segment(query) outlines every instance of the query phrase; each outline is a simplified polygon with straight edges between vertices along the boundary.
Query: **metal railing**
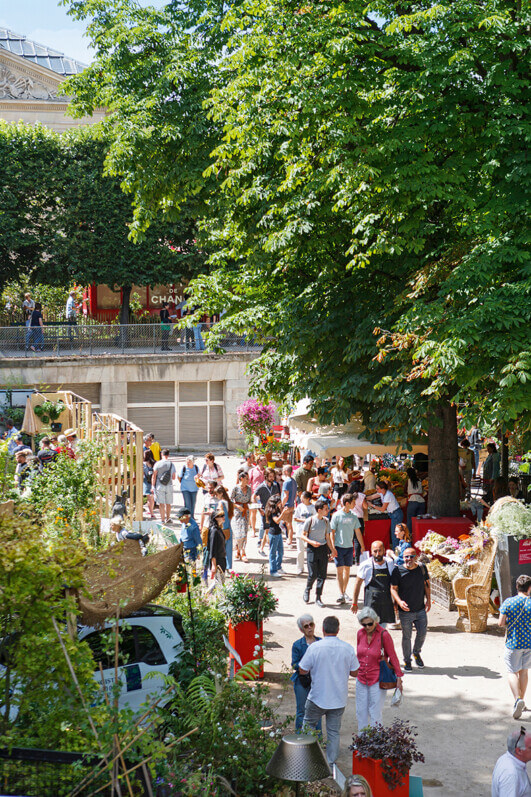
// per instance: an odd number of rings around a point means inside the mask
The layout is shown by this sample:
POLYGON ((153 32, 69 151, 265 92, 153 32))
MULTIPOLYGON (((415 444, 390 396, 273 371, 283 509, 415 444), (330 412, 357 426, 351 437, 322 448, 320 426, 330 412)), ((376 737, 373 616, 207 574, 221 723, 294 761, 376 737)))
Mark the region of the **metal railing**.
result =
MULTIPOLYGON (((50 357, 109 355, 117 355, 132 352, 139 354, 174 352, 180 353, 197 354, 205 351, 204 334, 213 328, 208 324, 201 324, 181 329, 172 324, 167 330, 160 323, 145 325, 63 325, 45 324, 44 328, 12 327, 0 327, 0 358, 27 357, 50 357)), ((222 332, 217 338, 217 351, 226 352, 255 351, 261 347, 254 339, 229 332, 222 332)))

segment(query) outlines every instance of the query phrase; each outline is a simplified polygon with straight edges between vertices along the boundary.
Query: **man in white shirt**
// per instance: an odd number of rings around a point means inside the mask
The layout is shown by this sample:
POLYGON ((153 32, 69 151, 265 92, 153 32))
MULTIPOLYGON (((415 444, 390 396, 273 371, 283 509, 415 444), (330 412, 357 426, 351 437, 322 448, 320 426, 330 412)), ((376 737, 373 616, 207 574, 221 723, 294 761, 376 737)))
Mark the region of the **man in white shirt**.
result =
MULTIPOLYGON (((66 305, 65 312, 68 328, 68 332, 69 340, 71 341, 73 337, 74 327, 77 327, 77 311, 76 294, 75 290, 70 290, 66 305)), ((75 331, 77 336, 77 328, 75 331)))
POLYGON ((311 502, 311 493, 307 491, 303 491, 301 495, 301 501, 297 506, 294 513, 293 522, 295 533, 297 549, 296 562, 297 560, 297 575, 301 575, 304 571, 304 564, 306 552, 306 544, 302 537, 304 525, 307 518, 315 514, 315 509, 311 502))
POLYGON ((323 714, 326 718, 327 745, 326 750, 327 759, 330 766, 336 761, 339 751, 339 742, 342 717, 348 700, 348 679, 357 675, 359 664, 354 649, 350 644, 338 639, 339 621, 337 617, 329 616, 323 620, 323 638, 309 646, 299 664, 299 673, 304 674, 311 673, 311 686, 306 703, 303 727, 317 728, 317 725, 323 714))
POLYGON ((527 772, 526 765, 531 759, 531 734, 526 733, 526 729, 522 726, 519 731, 512 732, 507 738, 507 751, 498 759, 494 768, 492 782, 492 797, 531 797, 531 784, 527 772))

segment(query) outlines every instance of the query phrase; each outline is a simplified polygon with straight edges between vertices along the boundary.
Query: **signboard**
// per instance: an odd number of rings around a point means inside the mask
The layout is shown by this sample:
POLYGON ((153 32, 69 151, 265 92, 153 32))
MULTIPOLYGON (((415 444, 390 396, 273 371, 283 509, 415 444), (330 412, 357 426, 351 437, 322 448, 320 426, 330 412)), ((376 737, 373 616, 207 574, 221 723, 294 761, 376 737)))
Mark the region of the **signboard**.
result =
POLYGON ((519 541, 519 549, 518 564, 531 564, 531 539, 525 539, 519 541))

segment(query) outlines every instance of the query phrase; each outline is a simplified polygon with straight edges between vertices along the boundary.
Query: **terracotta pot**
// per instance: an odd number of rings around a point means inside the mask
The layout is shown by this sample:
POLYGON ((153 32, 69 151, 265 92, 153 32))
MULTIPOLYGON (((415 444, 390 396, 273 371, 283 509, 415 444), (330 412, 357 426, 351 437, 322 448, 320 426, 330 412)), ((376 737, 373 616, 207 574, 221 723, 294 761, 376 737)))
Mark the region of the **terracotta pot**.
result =
POLYGON ((353 774, 359 774, 366 778, 375 796, 382 797, 389 795, 393 797, 409 797, 409 773, 404 777, 404 781, 402 785, 393 789, 390 788, 384 779, 381 768, 382 761, 369 758, 361 758, 355 751, 353 754, 353 774))
MULTIPOLYGON (((241 659, 243 665, 257 658, 263 658, 263 623, 257 624, 251 621, 247 621, 234 625, 229 621, 229 641, 231 645, 238 653, 241 659), (255 652, 255 647, 259 647, 259 651, 255 652)), ((264 678, 264 673, 263 663, 261 664, 258 675, 259 678, 264 678)), ((241 667, 235 659, 235 671, 236 673, 241 667)))

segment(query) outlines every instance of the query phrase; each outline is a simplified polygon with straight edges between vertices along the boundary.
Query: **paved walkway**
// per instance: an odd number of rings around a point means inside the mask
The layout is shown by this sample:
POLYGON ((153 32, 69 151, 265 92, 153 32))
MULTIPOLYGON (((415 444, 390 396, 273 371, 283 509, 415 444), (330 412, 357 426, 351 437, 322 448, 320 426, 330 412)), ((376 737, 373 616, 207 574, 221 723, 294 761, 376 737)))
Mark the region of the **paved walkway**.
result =
MULTIPOLYGON (((493 617, 485 634, 469 634, 458 632, 455 627, 456 615, 434 605, 429 617, 429 631, 423 651, 426 668, 404 676, 404 697, 401 708, 391 710, 388 697, 383 723, 391 723, 395 716, 410 720, 418 729, 418 746, 425 756, 425 764, 416 764, 411 772, 423 778, 425 797, 490 797, 490 780, 495 761, 505 750, 505 736, 520 725, 511 716, 512 701, 502 664, 503 635, 493 617)), ((359 624, 347 607, 336 604, 338 592, 334 566, 330 565, 323 595, 326 608, 320 609, 312 602, 307 606, 302 599, 305 577, 295 575, 295 551, 286 551, 283 567, 288 574, 282 579, 269 579, 267 561, 257 554, 257 538, 250 537, 248 543, 249 564, 235 562, 238 572, 264 573, 279 599, 278 611, 265 623, 266 660, 265 679, 270 684, 279 713, 294 714, 295 702, 289 676, 292 642, 300 636, 295 619, 306 611, 314 615, 319 631, 325 615, 335 614, 341 621, 340 637, 354 645, 359 624)), ((351 680, 348 705, 343 720, 339 766, 345 775, 351 772, 352 759, 348 747, 356 730, 355 709, 355 682, 351 680)), ((235 457, 215 457, 226 474, 225 484, 229 489, 234 485, 239 459, 235 457)), ((401 631, 390 631, 401 659, 401 631)), ((525 712, 521 721, 531 721, 531 712, 525 712)), ((181 496, 176 493, 176 505, 182 505, 181 496)), ((179 464, 185 458, 177 456, 174 460, 179 464)), ((348 593, 352 594, 352 578, 348 593)))

